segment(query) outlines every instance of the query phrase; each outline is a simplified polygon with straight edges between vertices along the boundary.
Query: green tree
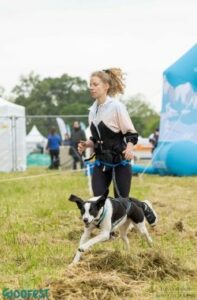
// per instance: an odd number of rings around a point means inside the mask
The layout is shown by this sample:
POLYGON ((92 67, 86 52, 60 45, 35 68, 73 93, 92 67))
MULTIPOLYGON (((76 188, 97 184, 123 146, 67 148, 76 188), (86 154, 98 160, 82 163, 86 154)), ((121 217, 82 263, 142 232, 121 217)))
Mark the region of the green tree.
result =
POLYGON ((136 129, 141 136, 146 137, 150 135, 155 129, 157 127, 159 127, 160 116, 159 115, 151 106, 147 101, 146 103, 145 97, 141 94, 136 94, 128 99, 125 103, 127 107, 129 114, 136 129))
MULTIPOLYGON (((32 72, 27 76, 21 77, 20 82, 13 90, 13 94, 15 95, 15 103, 25 106, 27 115, 37 115, 35 116, 44 115, 70 115, 68 114, 77 115, 77 114, 84 115, 88 115, 88 107, 92 104, 92 100, 89 94, 87 82, 79 77, 72 77, 64 74, 60 77, 52 78, 50 77, 42 79, 37 75, 32 72)), ((46 135, 48 130, 52 126, 57 126, 56 122, 54 118, 38 119, 33 119, 28 118, 28 122, 27 127, 29 131, 33 124, 37 125, 39 129, 42 133, 46 135)), ((85 121, 87 124, 87 117, 85 121)))

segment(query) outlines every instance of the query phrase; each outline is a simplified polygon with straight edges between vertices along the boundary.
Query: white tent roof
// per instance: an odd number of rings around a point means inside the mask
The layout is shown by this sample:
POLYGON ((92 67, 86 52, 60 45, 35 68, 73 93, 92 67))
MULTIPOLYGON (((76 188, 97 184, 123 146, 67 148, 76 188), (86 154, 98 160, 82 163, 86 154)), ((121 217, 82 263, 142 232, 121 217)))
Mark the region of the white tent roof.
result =
POLYGON ((22 106, 12 103, 1 98, 0 99, 0 117, 15 116, 24 116, 25 114, 25 108, 22 106))
POLYGON ((42 143, 46 141, 47 140, 39 131, 36 126, 37 125, 34 125, 29 133, 26 137, 26 142, 38 143, 42 143))

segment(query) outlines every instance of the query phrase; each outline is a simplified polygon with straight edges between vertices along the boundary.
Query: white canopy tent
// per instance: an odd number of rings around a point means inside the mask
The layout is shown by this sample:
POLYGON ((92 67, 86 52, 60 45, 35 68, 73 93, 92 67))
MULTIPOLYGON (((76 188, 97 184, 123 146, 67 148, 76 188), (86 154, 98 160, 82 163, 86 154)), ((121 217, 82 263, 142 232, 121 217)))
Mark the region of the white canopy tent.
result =
POLYGON ((25 138, 26 134, 25 115, 25 109, 24 107, 7 101, 0 98, 0 158, 0 171, 4 172, 17 171, 22 171, 26 169, 26 145, 25 138))
POLYGON ((39 132, 38 128, 34 125, 29 133, 26 137, 26 142, 27 156, 29 153, 36 152, 40 146, 41 147, 44 149, 45 149, 47 142, 47 138, 46 138, 39 132))

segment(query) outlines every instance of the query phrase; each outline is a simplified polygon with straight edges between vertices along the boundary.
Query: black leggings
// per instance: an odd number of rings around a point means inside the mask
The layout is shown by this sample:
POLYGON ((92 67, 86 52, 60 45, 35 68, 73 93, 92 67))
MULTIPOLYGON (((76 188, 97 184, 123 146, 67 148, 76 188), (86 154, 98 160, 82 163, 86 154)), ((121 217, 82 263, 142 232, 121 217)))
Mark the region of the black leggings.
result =
POLYGON ((59 150, 50 150, 49 153, 50 153, 51 163, 50 168, 53 169, 58 169, 59 165, 59 150))
MULTIPOLYGON (((115 168, 115 179, 117 187, 118 187, 118 191, 117 192, 115 185, 114 188, 114 197, 116 198, 120 196, 125 197, 129 197, 129 194, 131 186, 132 174, 132 170, 130 165, 126 165, 126 166, 121 165, 116 167, 115 168)), ((107 171, 103 172, 103 166, 95 166, 93 170, 92 181, 92 188, 94 196, 99 196, 105 193, 105 192, 109 187, 112 180, 113 172, 113 168, 109 168, 107 171)), ((132 197, 131 199, 137 206, 142 208, 143 209, 144 209, 143 202, 136 199, 132 197)))
MULTIPOLYGON (((129 195, 130 190, 131 186, 132 172, 131 167, 130 165, 122 166, 124 165, 120 165, 114 168, 115 172, 115 178, 116 184, 118 188, 118 193, 114 185, 114 196, 117 197, 121 195, 123 197, 128 197, 129 195)), ((107 171, 103 171, 103 167, 102 165, 100 166, 95 166, 93 170, 92 181, 92 187, 94 196, 98 196, 104 194, 104 193, 109 187, 112 180, 113 174, 113 168, 109 168, 107 171)))

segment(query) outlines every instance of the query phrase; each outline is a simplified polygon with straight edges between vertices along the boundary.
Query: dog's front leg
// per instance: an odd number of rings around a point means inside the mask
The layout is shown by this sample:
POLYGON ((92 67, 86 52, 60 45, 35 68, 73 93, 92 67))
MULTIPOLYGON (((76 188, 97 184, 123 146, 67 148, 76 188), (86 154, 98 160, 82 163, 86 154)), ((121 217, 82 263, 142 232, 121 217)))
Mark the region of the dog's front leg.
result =
POLYGON ((110 237, 110 231, 103 230, 100 234, 93 238, 81 245, 79 249, 78 250, 79 252, 83 252, 87 250, 90 247, 97 243, 105 241, 109 239, 110 237))
POLYGON ((82 252, 81 253, 78 249, 71 264, 69 265, 71 266, 78 263, 80 259, 82 252))
POLYGON ((90 238, 91 230, 92 232, 91 228, 86 228, 85 226, 84 231, 82 235, 79 243, 79 249, 80 247, 80 246, 86 242, 88 242, 86 241, 90 238))
MULTIPOLYGON (((81 246, 82 245, 89 239, 91 233, 91 229, 89 228, 84 228, 84 231, 81 237, 79 244, 79 250, 81 246)), ((78 263, 80 259, 82 252, 82 251, 77 250, 77 252, 73 260, 71 265, 78 263)))

